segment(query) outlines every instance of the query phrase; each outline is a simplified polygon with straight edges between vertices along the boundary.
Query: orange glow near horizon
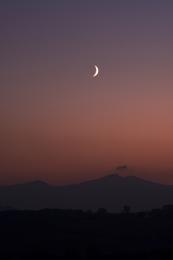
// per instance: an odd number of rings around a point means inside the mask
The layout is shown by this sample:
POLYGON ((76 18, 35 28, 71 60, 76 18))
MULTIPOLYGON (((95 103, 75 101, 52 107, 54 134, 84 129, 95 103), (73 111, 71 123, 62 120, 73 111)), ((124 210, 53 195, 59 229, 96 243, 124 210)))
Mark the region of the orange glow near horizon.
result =
POLYGON ((2 21, 1 37, 3 42, 1 47, 0 78, 0 183, 11 183, 39 179, 58 184, 75 182, 102 176, 119 165, 127 164, 131 170, 126 174, 131 174, 165 183, 173 184, 173 119, 172 115, 173 107, 173 80, 172 73, 173 65, 172 48, 173 44, 172 29, 173 22, 172 13, 173 7, 172 3, 151 5, 145 1, 139 5, 125 0, 126 4, 111 1, 105 5, 104 1, 97 6, 89 1, 82 5, 77 5, 73 3, 48 3, 42 6, 36 2, 32 5, 21 3, 14 5, 0 4, 0 14, 2 21), (100 68, 99 77, 93 79, 93 64, 99 64, 100 68))

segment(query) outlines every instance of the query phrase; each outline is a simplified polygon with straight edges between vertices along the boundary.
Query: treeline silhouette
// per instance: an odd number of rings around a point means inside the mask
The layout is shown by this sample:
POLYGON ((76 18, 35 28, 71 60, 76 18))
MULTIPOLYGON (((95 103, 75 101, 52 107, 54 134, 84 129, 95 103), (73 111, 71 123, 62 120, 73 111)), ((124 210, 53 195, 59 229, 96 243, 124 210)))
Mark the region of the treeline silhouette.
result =
POLYGON ((0 212, 0 259, 68 259, 145 259, 173 259, 173 205, 167 205, 160 209, 156 209, 146 212, 130 213, 130 208, 127 204, 123 209, 121 213, 117 214, 108 213, 105 209, 99 209, 95 212, 90 211, 74 210, 46 209, 38 211, 22 211, 12 210, 0 212))

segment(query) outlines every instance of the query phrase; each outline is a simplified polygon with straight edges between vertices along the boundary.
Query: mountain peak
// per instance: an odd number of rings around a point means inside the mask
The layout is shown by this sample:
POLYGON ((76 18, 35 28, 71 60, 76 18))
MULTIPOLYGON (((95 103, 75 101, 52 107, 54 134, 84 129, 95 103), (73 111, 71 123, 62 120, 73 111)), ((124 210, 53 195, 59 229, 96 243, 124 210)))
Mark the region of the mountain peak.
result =
POLYGON ((95 182, 97 183, 98 182, 107 183, 111 182, 109 183, 120 181, 124 179, 124 177, 119 175, 120 174, 115 173, 111 173, 113 174, 106 175, 100 178, 93 180, 89 181, 91 182, 95 182))

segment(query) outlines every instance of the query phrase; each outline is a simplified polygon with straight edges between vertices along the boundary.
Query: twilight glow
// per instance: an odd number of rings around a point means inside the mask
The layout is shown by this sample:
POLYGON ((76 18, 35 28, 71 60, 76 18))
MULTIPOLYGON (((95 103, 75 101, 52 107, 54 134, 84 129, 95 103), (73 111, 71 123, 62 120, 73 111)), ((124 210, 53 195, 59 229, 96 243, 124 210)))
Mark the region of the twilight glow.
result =
POLYGON ((166 0, 143 0, 139 1, 131 0, 105 0, 101 1, 67 0, 55 1, 51 0, 19 1, 5 0, 0 2, 0 25, 1 39, 0 50, 1 54, 0 67, 0 183, 11 183, 21 181, 40 179, 53 183, 70 183, 102 176, 107 171, 121 164, 127 164, 135 175, 165 183, 173 184, 173 29, 173 2, 166 0), (101 72, 95 80, 92 76, 94 63, 100 64, 101 72))

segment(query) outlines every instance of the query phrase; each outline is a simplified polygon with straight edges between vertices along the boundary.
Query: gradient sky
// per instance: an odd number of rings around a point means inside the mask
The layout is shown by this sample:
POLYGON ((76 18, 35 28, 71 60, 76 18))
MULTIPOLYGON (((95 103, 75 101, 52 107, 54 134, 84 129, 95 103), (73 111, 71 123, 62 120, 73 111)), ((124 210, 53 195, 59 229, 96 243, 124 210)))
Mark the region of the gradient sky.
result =
POLYGON ((141 177, 166 183, 173 184, 173 34, 173 2, 168 0, 89 0, 1 0, 0 5, 0 175, 0 183, 12 183, 39 179, 58 184, 75 182, 102 176, 108 171, 124 163, 128 165, 131 172, 141 177), (93 79, 94 63, 100 67, 100 73, 98 78, 93 79))

